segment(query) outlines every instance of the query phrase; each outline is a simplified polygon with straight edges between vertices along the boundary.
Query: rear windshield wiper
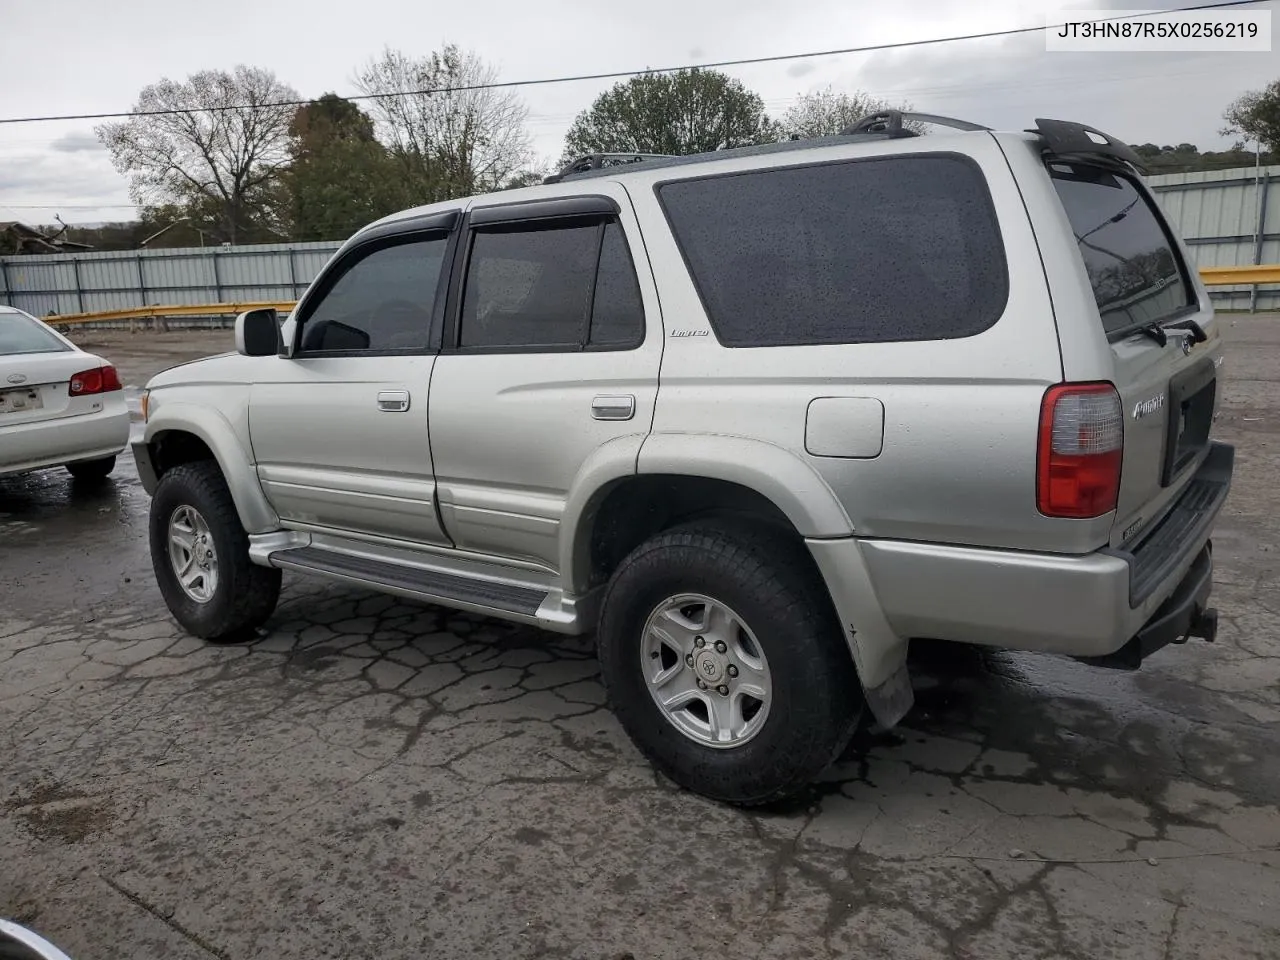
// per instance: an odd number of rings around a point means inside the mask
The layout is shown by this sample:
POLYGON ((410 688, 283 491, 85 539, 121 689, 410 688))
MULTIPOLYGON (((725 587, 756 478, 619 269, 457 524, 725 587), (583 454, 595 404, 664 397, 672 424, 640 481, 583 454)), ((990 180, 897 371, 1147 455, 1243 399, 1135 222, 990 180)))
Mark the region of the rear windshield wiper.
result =
POLYGON ((1167 345, 1168 341, 1168 337, 1163 327, 1156 322, 1150 322, 1133 328, 1132 333, 1142 333, 1152 338, 1159 346, 1163 347, 1167 345))
POLYGON ((1163 330, 1188 330, 1191 334, 1192 343, 1200 343, 1206 341, 1208 337, 1202 326, 1194 318, 1187 318, 1182 320, 1171 322, 1163 325, 1163 330))

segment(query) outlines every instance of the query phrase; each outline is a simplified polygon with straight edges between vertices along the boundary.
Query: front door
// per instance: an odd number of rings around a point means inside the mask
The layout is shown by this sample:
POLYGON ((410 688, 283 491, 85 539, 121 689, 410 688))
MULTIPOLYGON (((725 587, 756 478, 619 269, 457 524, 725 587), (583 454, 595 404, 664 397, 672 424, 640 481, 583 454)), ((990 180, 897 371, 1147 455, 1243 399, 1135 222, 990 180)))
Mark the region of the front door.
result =
POLYGON ((333 263, 297 309, 293 356, 266 359, 260 378, 252 385, 249 414, 251 439, 262 488, 286 528, 447 545, 437 514, 427 404, 435 353, 431 345, 431 322, 449 243, 448 233, 437 230, 382 237, 354 247, 333 263))
POLYGON ((662 349, 662 325, 655 291, 629 198, 618 184, 591 185, 598 195, 510 205, 495 197, 471 207, 468 234, 461 249, 460 288, 451 295, 443 346, 432 379, 430 421, 440 505, 445 529, 458 547, 559 570, 560 521, 571 489, 591 458, 611 444, 634 464, 639 444, 651 429, 662 349))

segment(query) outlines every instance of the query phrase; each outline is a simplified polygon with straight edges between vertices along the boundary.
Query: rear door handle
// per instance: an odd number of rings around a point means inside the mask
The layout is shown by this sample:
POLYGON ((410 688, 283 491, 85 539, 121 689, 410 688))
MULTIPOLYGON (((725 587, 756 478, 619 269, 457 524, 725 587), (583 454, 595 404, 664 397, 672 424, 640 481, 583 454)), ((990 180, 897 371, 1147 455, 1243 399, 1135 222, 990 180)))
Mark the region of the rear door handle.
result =
POLYGON ((377 394, 377 406, 380 412, 407 412, 410 406, 410 396, 409 391, 397 390, 382 391, 377 394))
POLYGON ((632 419, 635 413, 635 397, 631 395, 619 395, 615 396, 597 396, 593 399, 591 408, 593 418, 598 420, 615 421, 624 421, 632 419))

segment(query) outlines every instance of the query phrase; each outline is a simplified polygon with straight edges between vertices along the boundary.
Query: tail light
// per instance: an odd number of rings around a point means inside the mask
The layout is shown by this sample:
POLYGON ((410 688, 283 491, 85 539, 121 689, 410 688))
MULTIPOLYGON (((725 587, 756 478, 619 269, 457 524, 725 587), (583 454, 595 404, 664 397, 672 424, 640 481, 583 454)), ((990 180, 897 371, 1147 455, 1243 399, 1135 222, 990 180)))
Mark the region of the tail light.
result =
POLYGON ((116 368, 109 364, 80 372, 72 376, 70 380, 69 392, 70 396, 83 396, 104 393, 122 389, 116 368))
POLYGON ((1123 414, 1119 395, 1111 383, 1061 384, 1050 388, 1043 397, 1039 429, 1037 475, 1037 507, 1045 516, 1067 518, 1089 518, 1104 515, 1116 508, 1120 484, 1123 449, 1123 414))

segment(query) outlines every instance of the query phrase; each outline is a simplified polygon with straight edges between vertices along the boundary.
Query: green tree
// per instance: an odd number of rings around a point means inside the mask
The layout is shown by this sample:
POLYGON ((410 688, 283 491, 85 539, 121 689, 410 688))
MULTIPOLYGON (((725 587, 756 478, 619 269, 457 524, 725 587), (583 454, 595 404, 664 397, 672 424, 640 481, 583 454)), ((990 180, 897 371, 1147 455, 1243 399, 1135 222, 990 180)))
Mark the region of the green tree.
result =
POLYGON ((1280 153, 1280 80, 1275 80, 1262 90, 1247 92, 1229 105, 1224 115, 1227 125, 1221 132, 1225 135, 1233 135, 1245 140, 1259 143, 1262 149, 1271 153, 1280 153))
POLYGON ((129 177, 132 198, 144 209, 175 205, 216 239, 232 242, 271 238, 279 229, 280 178, 288 158, 288 128, 294 109, 281 101, 297 100, 298 94, 269 70, 241 65, 230 71, 200 71, 181 83, 165 78, 143 89, 129 119, 101 124, 94 131, 110 152, 116 168, 129 177))
POLYGON ((892 108, 907 111, 912 110, 909 104, 895 105, 860 91, 847 92, 837 91, 829 86, 824 89, 800 95, 781 117, 779 127, 784 136, 804 139, 836 135, 868 115, 892 108))
MULTIPOLYGON (((1239 147, 1219 152, 1210 151, 1201 153, 1195 145, 1188 143, 1161 146, 1151 143, 1131 145, 1140 158, 1147 174, 1153 175, 1254 166, 1256 153, 1239 147)), ((1262 163, 1275 162, 1269 154, 1263 153, 1261 159, 1262 163)))
POLYGON ((345 238, 364 225, 413 203, 386 148, 375 138, 373 119, 355 104, 330 92, 316 100, 298 108, 289 127, 291 163, 284 177, 290 236, 298 240, 332 240, 345 238))
POLYGON ((733 78, 714 70, 690 69, 668 74, 646 73, 620 83, 599 96, 589 108, 578 115, 566 136, 564 163, 582 155, 599 152, 646 153, 685 155, 778 140, 777 126, 766 115, 761 97, 733 78))

